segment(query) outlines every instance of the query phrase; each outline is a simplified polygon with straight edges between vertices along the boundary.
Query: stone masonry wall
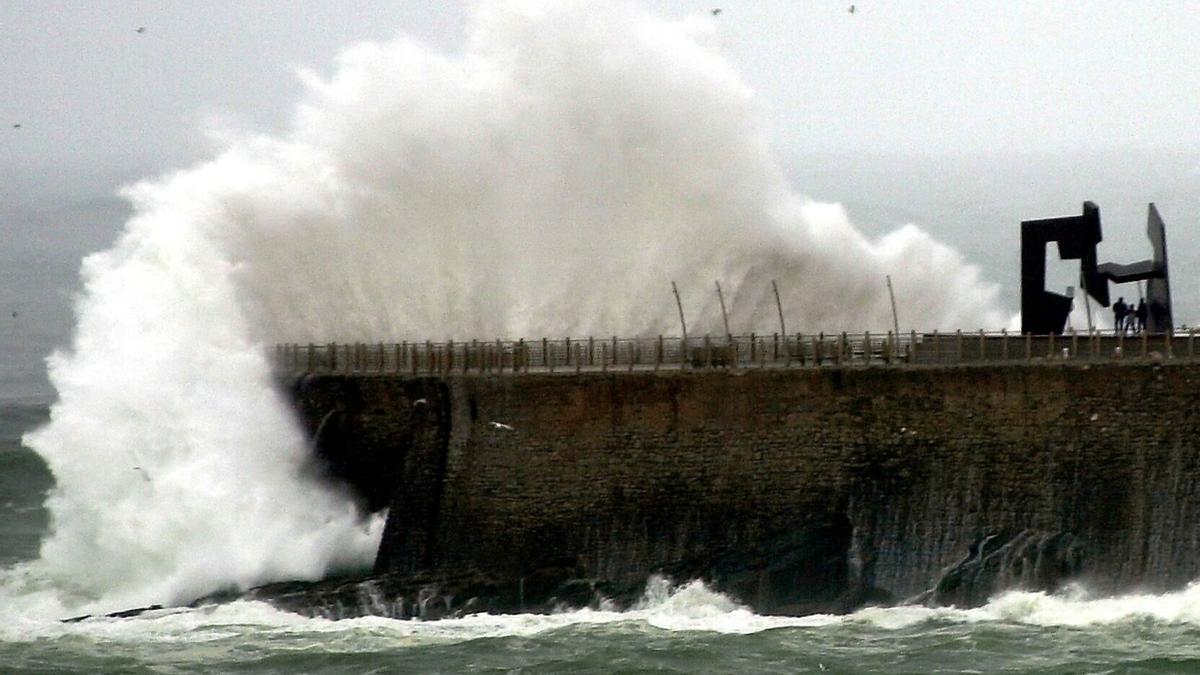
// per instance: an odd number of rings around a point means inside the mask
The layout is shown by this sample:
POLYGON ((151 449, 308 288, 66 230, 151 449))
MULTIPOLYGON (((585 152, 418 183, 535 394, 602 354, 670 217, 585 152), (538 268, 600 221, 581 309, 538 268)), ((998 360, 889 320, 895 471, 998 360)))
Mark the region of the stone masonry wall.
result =
POLYGON ((1098 591, 1177 587, 1200 575, 1200 499, 1196 485, 1200 364, 1113 363, 1096 365, 1050 364, 940 368, 779 369, 657 373, 602 373, 447 377, 434 383, 395 376, 325 376, 305 378, 297 408, 311 430, 335 408, 337 438, 318 443, 322 453, 352 466, 358 457, 403 457, 377 571, 482 571, 517 578, 551 566, 573 566, 583 577, 633 584, 653 572, 709 578, 760 610, 793 612, 848 608, 869 600, 913 598, 932 589, 940 602, 972 603, 1004 586, 1043 587, 1076 576, 1098 591), (346 406, 345 389, 354 381, 358 404, 346 406), (974 590, 961 583, 967 576, 979 582, 974 590))

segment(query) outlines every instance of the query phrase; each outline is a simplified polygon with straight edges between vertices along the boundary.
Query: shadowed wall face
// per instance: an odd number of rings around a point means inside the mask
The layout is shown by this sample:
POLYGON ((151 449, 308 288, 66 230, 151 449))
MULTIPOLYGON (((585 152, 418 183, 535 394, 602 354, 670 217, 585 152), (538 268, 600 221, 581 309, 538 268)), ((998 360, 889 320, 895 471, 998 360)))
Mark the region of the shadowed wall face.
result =
MULTIPOLYGON (((798 612, 849 608, 869 600, 913 598, 927 592, 934 601, 974 604, 1006 586, 1053 587, 1067 578, 1080 578, 1097 590, 1178 587, 1200 574, 1200 500, 1193 480, 1200 458, 1194 445, 1200 366, 1107 364, 1087 366, 1026 366, 929 369, 775 370, 696 374, 596 374, 579 376, 451 377, 439 388, 425 387, 427 433, 413 434, 412 382, 398 377, 367 377, 376 396, 390 400, 394 415, 358 418, 369 427, 354 433, 349 415, 338 445, 321 451, 353 458, 356 438, 395 436, 396 450, 422 466, 402 470, 417 483, 397 485, 377 570, 483 571, 518 578, 548 567, 572 566, 584 577, 634 585, 653 572, 709 579, 761 611, 798 612)), ((303 418, 318 419, 340 404, 346 376, 311 377, 300 405, 303 418)))

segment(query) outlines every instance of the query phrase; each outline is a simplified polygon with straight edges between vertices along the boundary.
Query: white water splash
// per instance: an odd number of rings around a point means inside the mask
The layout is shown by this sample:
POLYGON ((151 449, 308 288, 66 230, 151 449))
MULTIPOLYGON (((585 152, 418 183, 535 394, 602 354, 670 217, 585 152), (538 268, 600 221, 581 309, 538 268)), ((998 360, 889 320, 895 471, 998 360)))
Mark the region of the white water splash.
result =
POLYGON ((271 380, 264 352, 275 341, 384 340, 674 333, 676 322, 669 281, 678 280, 693 332, 716 331, 719 316, 711 282, 725 282, 735 332, 775 330, 770 280, 778 278, 791 331, 886 329, 892 323, 883 275, 894 277, 905 328, 997 328, 1006 322, 994 305, 996 291, 960 255, 911 225, 874 241, 857 232, 840 206, 807 201, 786 184, 767 144, 756 98, 722 57, 713 21, 663 22, 626 3, 602 8, 583 2, 484 2, 475 11, 463 54, 438 54, 407 38, 350 47, 328 79, 306 71, 307 92, 290 130, 276 137, 223 132, 228 148, 214 161, 125 190, 137 213, 114 248, 85 260, 75 342, 48 363, 59 397, 49 426, 25 438, 54 471, 53 529, 37 565, 55 583, 100 608, 184 600, 225 586, 321 576, 336 566, 369 563, 380 527, 360 522, 347 500, 304 476, 305 445, 271 380))
POLYGON ((260 639, 275 633, 282 637, 321 636, 320 643, 351 651, 368 651, 506 637, 528 637, 573 626, 619 625, 679 633, 698 632, 745 635, 789 627, 834 631, 844 628, 891 631, 956 624, 1004 624, 1009 626, 1095 628, 1126 625, 1179 624, 1200 627, 1200 584, 1172 593, 1093 598, 1078 587, 1054 594, 1015 591, 1004 593, 980 608, 905 606, 863 609, 847 615, 818 614, 800 617, 758 615, 698 581, 675 585, 662 578, 651 579, 641 601, 625 612, 586 609, 552 614, 476 615, 434 621, 400 620, 371 616, 341 620, 303 617, 260 602, 242 601, 193 609, 168 609, 148 612, 132 619, 99 618, 71 624, 12 615, 0 623, 0 643, 16 643, 75 636, 121 643, 201 643, 238 636, 260 639))

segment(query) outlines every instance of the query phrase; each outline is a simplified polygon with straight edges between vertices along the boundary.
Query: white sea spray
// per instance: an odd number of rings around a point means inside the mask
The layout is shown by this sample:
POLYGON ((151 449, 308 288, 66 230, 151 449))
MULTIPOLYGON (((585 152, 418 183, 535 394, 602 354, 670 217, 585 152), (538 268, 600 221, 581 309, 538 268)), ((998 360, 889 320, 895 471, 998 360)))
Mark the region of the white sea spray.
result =
POLYGON ((658 334, 678 332, 669 282, 678 281, 693 332, 721 331, 712 281, 723 281, 735 332, 771 332, 776 324, 770 282, 777 279, 791 330, 881 330, 892 324, 884 276, 890 273, 901 299, 907 328, 999 328, 1007 323, 995 304, 997 290, 957 253, 911 225, 875 240, 858 233, 841 206, 810 201, 786 182, 769 146, 758 100, 721 54, 714 20, 661 21, 632 5, 573 2, 486 2, 476 6, 462 53, 438 53, 406 37, 347 48, 329 77, 305 70, 306 93, 288 130, 273 136, 223 130, 226 148, 212 161, 127 188, 135 213, 114 248, 85 259, 74 341, 48 361, 58 398, 50 424, 25 439, 49 464, 57 485, 48 503, 54 525, 35 567, 63 591, 66 604, 99 609, 185 601, 213 590, 283 579, 321 577, 337 567, 369 565, 378 541, 381 519, 363 521, 342 492, 308 477, 306 444, 271 377, 266 351, 275 342, 658 334))

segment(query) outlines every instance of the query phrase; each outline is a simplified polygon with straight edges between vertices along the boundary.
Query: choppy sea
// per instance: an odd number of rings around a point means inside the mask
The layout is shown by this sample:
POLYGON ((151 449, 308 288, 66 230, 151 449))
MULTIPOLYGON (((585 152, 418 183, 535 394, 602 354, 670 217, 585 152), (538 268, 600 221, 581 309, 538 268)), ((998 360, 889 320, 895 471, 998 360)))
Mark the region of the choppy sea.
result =
POLYGON ((1090 598, 1082 588, 1056 597, 1038 593, 1008 593, 977 609, 911 607, 869 608, 847 616, 762 617, 698 583, 652 582, 639 606, 626 612, 578 611, 549 615, 480 616, 428 622, 373 617, 338 621, 304 618, 253 601, 198 608, 169 608, 126 619, 95 619, 69 624, 28 609, 41 581, 29 577, 28 562, 38 556, 39 542, 51 526, 43 502, 55 482, 38 455, 20 445, 22 433, 47 421, 50 409, 41 401, 0 402, 0 573, 9 607, 0 607, 0 672, 9 673, 595 673, 799 673, 931 673, 935 672, 1142 673, 1200 672, 1200 586, 1167 595, 1090 598))

